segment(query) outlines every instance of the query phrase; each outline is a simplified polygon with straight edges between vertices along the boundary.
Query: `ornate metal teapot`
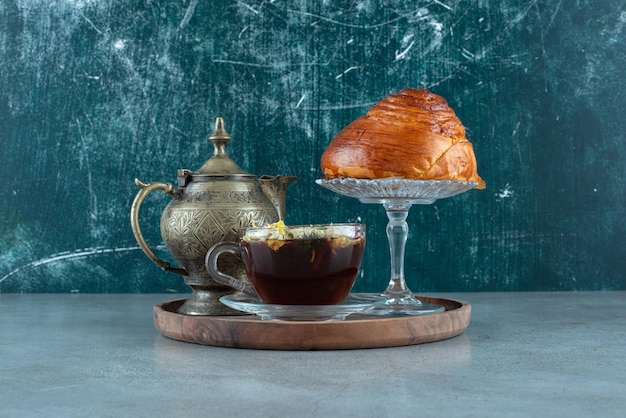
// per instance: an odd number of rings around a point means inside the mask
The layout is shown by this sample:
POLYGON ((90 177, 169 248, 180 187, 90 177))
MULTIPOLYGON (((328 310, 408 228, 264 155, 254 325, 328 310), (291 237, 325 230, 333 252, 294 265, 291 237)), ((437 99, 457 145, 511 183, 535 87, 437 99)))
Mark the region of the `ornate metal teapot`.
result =
MULTIPOLYGON (((192 294, 178 310, 179 313, 194 315, 236 315, 240 314, 219 302, 219 297, 234 292, 231 288, 215 282, 205 270, 204 258, 209 248, 220 241, 236 241, 238 229, 253 225, 263 226, 284 219, 286 188, 298 178, 289 176, 263 176, 259 178, 241 169, 226 153, 225 146, 231 137, 225 129, 223 119, 217 117, 214 131, 209 138, 214 144, 214 155, 196 171, 178 169, 178 190, 169 183, 157 182, 145 183, 135 178, 135 183, 140 189, 133 202, 130 213, 132 231, 140 247, 149 258, 163 269, 184 276, 186 284, 192 288, 192 294), (145 197, 157 189, 173 198, 161 214, 160 230, 165 245, 180 267, 174 267, 157 256, 144 240, 139 225, 139 210, 145 197)), ((221 259, 221 269, 236 277, 246 277, 240 260, 226 253, 221 259)))

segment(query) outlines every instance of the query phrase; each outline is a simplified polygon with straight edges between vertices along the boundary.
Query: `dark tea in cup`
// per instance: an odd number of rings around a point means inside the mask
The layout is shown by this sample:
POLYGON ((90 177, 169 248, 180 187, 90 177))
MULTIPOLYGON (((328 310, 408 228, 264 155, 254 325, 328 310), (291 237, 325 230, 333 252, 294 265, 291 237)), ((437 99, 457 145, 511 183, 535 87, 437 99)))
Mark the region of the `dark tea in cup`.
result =
POLYGON ((286 226, 280 224, 262 228, 248 228, 241 231, 239 243, 219 243, 207 253, 207 269, 215 280, 248 293, 257 295, 265 303, 291 305, 329 305, 342 303, 349 294, 356 280, 362 260, 365 244, 365 226, 361 224, 342 224, 286 226), (241 281, 217 271, 217 257, 224 251, 240 253, 252 289, 241 281))

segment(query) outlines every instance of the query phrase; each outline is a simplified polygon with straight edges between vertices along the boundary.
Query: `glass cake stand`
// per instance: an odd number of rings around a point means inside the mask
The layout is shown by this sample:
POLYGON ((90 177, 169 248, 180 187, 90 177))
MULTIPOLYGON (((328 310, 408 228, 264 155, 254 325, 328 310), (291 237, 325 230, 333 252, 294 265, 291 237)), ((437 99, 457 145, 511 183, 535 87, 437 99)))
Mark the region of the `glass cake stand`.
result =
POLYGON ((339 194, 359 199, 362 203, 371 204, 382 204, 386 212, 389 221, 386 228, 390 251, 391 261, 391 276, 387 289, 381 294, 387 299, 385 303, 371 309, 366 313, 377 315, 419 315, 442 312, 444 307, 423 302, 414 296, 407 286, 404 273, 405 248, 409 230, 406 220, 412 205, 417 204, 431 204, 440 199, 454 196, 469 190, 477 186, 477 182, 467 182, 444 180, 419 180, 385 179, 371 180, 351 178, 337 178, 333 179, 319 179, 315 182, 321 186, 339 194))

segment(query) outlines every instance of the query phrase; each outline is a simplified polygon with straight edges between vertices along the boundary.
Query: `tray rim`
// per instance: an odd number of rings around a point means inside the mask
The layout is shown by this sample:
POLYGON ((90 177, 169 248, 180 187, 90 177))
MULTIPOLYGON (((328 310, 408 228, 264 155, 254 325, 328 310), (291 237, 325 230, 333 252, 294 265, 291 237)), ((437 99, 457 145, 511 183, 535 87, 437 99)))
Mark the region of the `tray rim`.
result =
POLYGON ((332 350, 395 347, 427 343, 448 339, 462 334, 469 327, 471 315, 471 305, 464 301, 439 297, 417 296, 421 300, 428 303, 442 304, 446 309, 444 312, 419 316, 372 316, 357 314, 340 321, 272 321, 262 320, 254 315, 230 316, 201 316, 180 314, 175 311, 187 299, 175 299, 154 305, 153 310, 155 328, 165 337, 184 342, 220 347, 277 350, 332 350), (283 339, 279 344, 273 336, 284 335, 285 332, 292 337, 287 340, 283 339), (372 325, 377 328, 377 332, 371 332, 372 325))

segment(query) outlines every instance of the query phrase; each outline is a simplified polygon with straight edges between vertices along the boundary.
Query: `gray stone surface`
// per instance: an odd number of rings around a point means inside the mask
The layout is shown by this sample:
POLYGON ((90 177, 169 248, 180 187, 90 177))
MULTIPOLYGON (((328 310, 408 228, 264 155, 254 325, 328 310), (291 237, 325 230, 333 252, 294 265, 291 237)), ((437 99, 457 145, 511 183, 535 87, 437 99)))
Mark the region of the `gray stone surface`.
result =
POLYGON ((230 349, 185 343, 162 337, 153 326, 152 305, 180 296, 169 294, 117 295, 53 294, 0 294, 0 417, 155 417, 166 416, 239 417, 257 416, 344 417, 414 417, 419 416, 516 417, 539 416, 574 417, 578 416, 621 417, 626 407, 626 292, 575 292, 567 293, 482 293, 442 294, 472 303, 472 321, 466 333, 453 339, 422 345, 383 349, 301 352, 230 349))

